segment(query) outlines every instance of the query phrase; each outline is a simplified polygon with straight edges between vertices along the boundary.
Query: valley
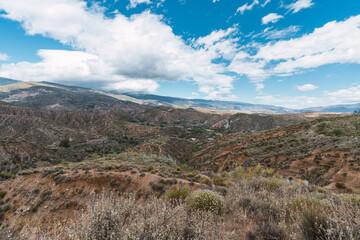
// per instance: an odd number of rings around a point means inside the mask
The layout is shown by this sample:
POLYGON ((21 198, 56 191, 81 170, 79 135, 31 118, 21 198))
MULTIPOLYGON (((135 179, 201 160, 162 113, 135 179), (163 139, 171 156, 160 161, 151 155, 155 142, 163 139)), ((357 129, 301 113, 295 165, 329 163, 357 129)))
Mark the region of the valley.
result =
MULTIPOLYGON (((217 227, 214 231, 198 226, 201 232, 191 232, 193 238, 179 237, 174 239, 202 239, 196 233, 215 240, 218 233, 226 239, 261 239, 250 238, 251 234, 262 236, 265 227, 261 224, 267 220, 278 239, 301 239, 302 233, 293 228, 287 231, 285 225, 276 225, 285 219, 280 209, 280 205, 286 205, 290 221, 301 222, 304 213, 297 208, 297 201, 302 201, 310 209, 315 203, 323 206, 342 223, 350 224, 345 216, 334 214, 343 206, 352 214, 357 214, 360 201, 360 115, 347 113, 248 113, 207 109, 203 106, 191 107, 150 104, 145 97, 135 99, 136 95, 122 95, 75 87, 42 83, 8 82, 0 88, 0 203, 1 239, 70 239, 75 234, 77 239, 89 239, 73 229, 78 219, 89 225, 83 217, 96 207, 103 209, 110 206, 106 201, 120 199, 134 216, 122 220, 127 229, 133 229, 133 221, 143 224, 147 217, 136 211, 137 207, 151 212, 151 208, 163 208, 194 219, 206 217, 205 225, 216 221, 217 227), (214 218, 212 211, 193 213, 186 210, 190 202, 188 195, 200 191, 209 191, 219 197, 226 207, 221 218, 214 218), (262 202, 258 198, 268 199, 262 202)), ((175 215, 166 223, 184 234, 190 226, 183 223, 175 215)), ((152 220, 154 234, 165 225, 152 220)), ((133 239, 142 239, 140 233, 132 232, 133 239)), ((356 223, 353 228, 352 236, 358 236, 356 223)), ((121 227, 116 234, 125 234, 125 230, 121 227)), ((165 214, 161 209, 156 214, 165 214)), ((113 239, 103 237, 97 239, 113 239)))

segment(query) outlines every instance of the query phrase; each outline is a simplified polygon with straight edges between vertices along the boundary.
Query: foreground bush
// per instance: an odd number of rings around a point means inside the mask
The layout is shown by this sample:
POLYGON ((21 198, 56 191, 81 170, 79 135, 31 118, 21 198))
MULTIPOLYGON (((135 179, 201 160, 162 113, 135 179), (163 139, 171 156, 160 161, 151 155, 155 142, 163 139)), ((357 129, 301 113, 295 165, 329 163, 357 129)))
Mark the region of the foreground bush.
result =
POLYGON ((225 206, 224 205, 224 201, 222 197, 219 194, 209 190, 198 190, 190 194, 190 196, 186 199, 186 203, 189 209, 192 210, 209 211, 217 214, 221 214, 223 211, 225 206))
POLYGON ((251 178, 238 178, 227 189, 227 194, 223 197, 216 193, 209 190, 199 190, 192 193, 182 203, 174 204, 167 199, 183 199, 187 191, 180 188, 168 191, 166 197, 158 199, 152 198, 141 199, 137 202, 132 198, 116 198, 112 196, 103 196, 99 194, 89 202, 87 210, 70 225, 64 226, 57 232, 68 234, 64 236, 56 236, 50 239, 72 239, 76 240, 89 239, 120 239, 155 239, 189 239, 255 240, 360 240, 360 209, 357 200, 359 195, 351 194, 320 193, 315 187, 297 184, 291 185, 283 184, 277 187, 275 191, 260 176, 251 178))
POLYGON ((217 216, 208 212, 189 212, 183 204, 175 206, 167 202, 160 199, 152 199, 148 202, 142 204, 138 203, 132 198, 124 199, 126 198, 118 199, 112 196, 104 196, 97 198, 93 198, 90 203, 86 212, 71 226, 67 229, 68 235, 64 238, 83 240, 94 239, 98 240, 145 239, 149 240, 166 239, 207 239, 211 240, 220 239, 229 239, 224 230, 223 221, 217 216))
POLYGON ((250 240, 287 240, 288 238, 284 230, 278 226, 272 223, 262 223, 256 227, 254 231, 251 231, 247 232, 247 239, 250 240))

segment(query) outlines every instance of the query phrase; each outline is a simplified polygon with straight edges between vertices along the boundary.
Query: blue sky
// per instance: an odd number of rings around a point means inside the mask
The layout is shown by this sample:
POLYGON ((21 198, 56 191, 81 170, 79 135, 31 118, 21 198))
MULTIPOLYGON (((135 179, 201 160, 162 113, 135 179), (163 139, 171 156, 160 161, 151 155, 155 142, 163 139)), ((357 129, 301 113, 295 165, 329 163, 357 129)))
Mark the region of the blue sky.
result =
POLYGON ((203 0, 104 0, 100 1, 68 0, 0 0, 0 77, 32 81, 48 81, 109 90, 147 92, 162 95, 191 98, 217 99, 266 104, 296 108, 360 102, 360 1, 356 0, 203 0))

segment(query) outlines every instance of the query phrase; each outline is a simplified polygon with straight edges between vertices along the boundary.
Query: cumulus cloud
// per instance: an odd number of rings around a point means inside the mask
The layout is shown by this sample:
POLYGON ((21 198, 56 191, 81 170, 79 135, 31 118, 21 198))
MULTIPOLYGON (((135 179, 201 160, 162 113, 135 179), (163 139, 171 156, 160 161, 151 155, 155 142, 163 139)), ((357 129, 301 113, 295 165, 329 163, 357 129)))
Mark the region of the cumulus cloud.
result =
POLYGON ((312 84, 305 84, 301 86, 297 86, 297 89, 301 91, 309 91, 314 90, 318 88, 319 87, 312 84))
POLYGON ((293 3, 285 7, 294 13, 296 13, 303 9, 309 8, 315 4, 311 1, 313 0, 298 0, 293 3))
POLYGON ((239 13, 244 14, 245 11, 248 11, 253 9, 253 7, 259 4, 259 1, 258 0, 254 0, 250 5, 247 3, 243 5, 237 9, 236 14, 239 13))
MULTIPOLYGON (((183 80, 196 82, 202 92, 208 94, 208 98, 216 98, 225 99, 227 95, 231 97, 232 82, 235 78, 225 74, 227 70, 223 63, 215 64, 213 60, 222 56, 229 56, 233 54, 231 45, 233 41, 225 36, 213 42, 216 47, 212 46, 210 38, 204 38, 198 42, 202 46, 193 46, 185 43, 181 37, 175 35, 170 27, 162 21, 162 17, 146 11, 129 17, 117 13, 111 18, 105 16, 102 8, 96 5, 89 8, 84 0, 33 0, 32 4, 28 4, 28 0, 0 0, 0 10, 6 11, 1 17, 20 22, 28 35, 38 34, 55 39, 66 45, 70 45, 79 51, 66 51, 40 50, 38 54, 43 60, 37 63, 22 62, 15 64, 3 64, 0 68, 0 76, 20 79, 38 81, 42 80, 62 82, 84 81, 99 84, 105 89, 142 90, 154 91, 157 87, 157 81, 174 81, 183 80)), ((227 35, 234 30, 228 30, 227 35)))
POLYGON ((328 97, 333 101, 335 100, 338 103, 343 103, 360 102, 360 85, 359 85, 345 89, 341 89, 333 92, 326 91, 325 94, 328 97))
POLYGON ((130 3, 129 8, 135 8, 137 5, 142 4, 151 4, 151 1, 149 0, 130 0, 130 3))
POLYGON ((294 74, 304 69, 315 68, 323 65, 335 63, 356 63, 360 64, 360 45, 357 43, 360 38, 360 15, 357 15, 346 20, 338 22, 336 21, 329 22, 322 27, 316 29, 311 33, 295 39, 279 41, 275 43, 270 43, 260 48, 255 57, 261 59, 268 61, 282 61, 273 68, 273 74, 294 74))
POLYGON ((271 13, 267 15, 262 18, 262 24, 266 25, 267 24, 271 22, 271 23, 275 23, 279 21, 279 20, 284 17, 281 15, 276 14, 278 13, 271 13))
POLYGON ((7 61, 9 58, 10 57, 6 54, 2 53, 0 53, 0 61, 7 61))
POLYGON ((294 109, 298 109, 311 107, 326 106, 332 105, 351 104, 355 104, 360 102, 360 85, 358 85, 348 88, 340 89, 336 91, 323 91, 320 95, 316 97, 308 96, 304 95, 295 97, 286 95, 274 95, 266 94, 262 93, 254 98, 260 103, 267 104, 270 102, 275 105, 279 105, 285 107, 294 109))

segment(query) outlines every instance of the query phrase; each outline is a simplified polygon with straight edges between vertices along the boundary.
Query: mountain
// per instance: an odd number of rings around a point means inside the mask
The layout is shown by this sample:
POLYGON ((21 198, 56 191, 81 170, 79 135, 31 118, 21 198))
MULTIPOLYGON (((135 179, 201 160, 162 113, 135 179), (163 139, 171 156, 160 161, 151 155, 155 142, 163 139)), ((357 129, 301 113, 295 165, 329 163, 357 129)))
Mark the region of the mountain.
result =
POLYGON ((0 86, 0 101, 11 103, 18 105, 30 107, 38 109, 49 110, 69 110, 80 109, 88 111, 95 111, 94 107, 105 109, 112 106, 126 102, 152 106, 157 106, 180 107, 216 110, 225 111, 233 111, 251 113, 289 113, 293 111, 285 108, 268 105, 254 104, 227 101, 223 101, 196 99, 191 99, 177 98, 145 94, 122 93, 101 91, 85 88, 73 86, 69 86, 46 82, 22 82, 7 80, 3 80, 3 86, 0 86))
POLYGON ((352 113, 356 110, 360 109, 360 104, 337 105, 324 107, 317 107, 302 109, 291 109, 269 105, 255 104, 231 101, 225 101, 198 99, 190 99, 135 93, 121 93, 113 91, 109 92, 80 87, 64 85, 46 82, 21 82, 4 78, 0 78, 0 101, 22 106, 45 110, 72 110, 79 109, 87 111, 102 111, 112 106, 119 105, 126 105, 130 108, 146 108, 146 106, 159 106, 189 108, 193 108, 205 112, 209 112, 224 111, 228 114, 234 114, 238 112, 245 113, 258 113, 277 114, 292 113, 315 112, 325 112, 352 113))
POLYGON ((14 83, 19 82, 17 81, 12 79, 4 78, 0 77, 0 86, 13 84, 14 83))
POLYGON ((336 105, 321 107, 316 107, 303 109, 302 111, 311 112, 329 112, 348 113, 352 113, 355 111, 356 111, 360 110, 360 103, 356 103, 358 104, 350 104, 336 105))
POLYGON ((178 98, 146 94, 122 93, 133 98, 144 100, 143 101, 146 103, 154 105, 177 106, 196 108, 209 109, 227 111, 234 111, 248 113, 289 113, 294 111, 286 108, 268 105, 254 104, 238 102, 230 101, 209 100, 201 99, 192 99, 178 98))

